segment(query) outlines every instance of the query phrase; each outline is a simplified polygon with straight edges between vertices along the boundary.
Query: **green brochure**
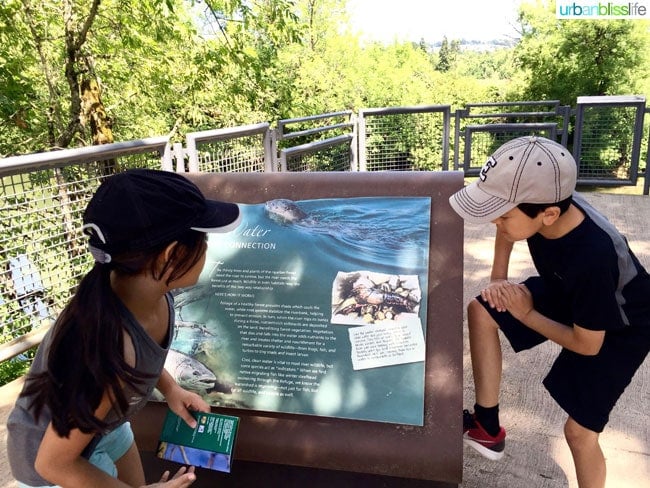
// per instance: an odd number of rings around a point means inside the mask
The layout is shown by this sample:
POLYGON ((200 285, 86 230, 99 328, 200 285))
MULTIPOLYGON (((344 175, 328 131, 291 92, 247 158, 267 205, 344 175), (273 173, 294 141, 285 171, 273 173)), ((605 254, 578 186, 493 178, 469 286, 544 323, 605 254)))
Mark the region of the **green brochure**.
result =
POLYGON ((168 411, 161 434, 157 454, 159 458, 177 462, 188 465, 226 472, 230 472, 232 456, 239 421, 238 417, 224 415, 213 413, 196 412, 193 414, 197 421, 197 426, 193 429, 189 426, 178 416, 171 411, 168 411))

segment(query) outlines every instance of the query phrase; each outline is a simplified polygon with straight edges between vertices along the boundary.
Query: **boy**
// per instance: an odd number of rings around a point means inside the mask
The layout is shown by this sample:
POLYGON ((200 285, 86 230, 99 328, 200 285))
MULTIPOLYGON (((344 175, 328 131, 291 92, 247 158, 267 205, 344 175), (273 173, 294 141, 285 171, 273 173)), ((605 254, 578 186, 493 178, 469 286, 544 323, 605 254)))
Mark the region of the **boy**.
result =
POLYGON ((575 191, 577 167, 568 149, 555 142, 541 137, 521 137, 505 143, 486 162, 477 181, 452 195, 449 203, 459 215, 469 222, 492 222, 497 226, 490 284, 468 305, 468 327, 476 401, 474 414, 464 411, 464 442, 488 458, 498 461, 504 454, 506 432, 500 425, 498 413, 501 372, 501 349, 498 330, 502 331, 516 352, 531 348, 549 339, 563 347, 542 384, 568 416, 563 430, 574 460, 578 483, 581 488, 604 488, 606 475, 605 459, 599 444, 599 434, 608 422, 610 412, 650 350, 650 277, 629 248, 624 237, 575 191), (509 259, 514 241, 526 240, 538 275, 518 284, 507 281, 509 259))

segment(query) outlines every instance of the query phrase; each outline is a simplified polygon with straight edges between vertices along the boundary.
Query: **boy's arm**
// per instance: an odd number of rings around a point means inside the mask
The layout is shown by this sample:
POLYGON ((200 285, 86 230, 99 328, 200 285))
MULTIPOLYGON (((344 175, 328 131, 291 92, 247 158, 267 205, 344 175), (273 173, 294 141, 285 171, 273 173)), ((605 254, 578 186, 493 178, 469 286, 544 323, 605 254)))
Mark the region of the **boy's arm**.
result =
POLYGON ((495 238, 493 262, 490 279, 490 284, 481 291, 481 297, 487 302, 489 306, 501 312, 505 310, 505 304, 500 290, 503 285, 507 283, 508 272, 510 256, 513 248, 513 242, 507 240, 497 227, 495 238))
POLYGON ((524 284, 510 284, 502 289, 503 294, 507 309, 513 316, 528 327, 561 346, 578 354, 590 356, 598 354, 602 346, 605 335, 605 330, 592 330, 581 327, 575 324, 572 327, 555 321, 543 315, 534 308, 531 294, 524 284))
POLYGON ((507 280, 510 256, 513 248, 513 243, 505 238, 497 227, 495 238, 493 262, 491 274, 491 281, 507 280))

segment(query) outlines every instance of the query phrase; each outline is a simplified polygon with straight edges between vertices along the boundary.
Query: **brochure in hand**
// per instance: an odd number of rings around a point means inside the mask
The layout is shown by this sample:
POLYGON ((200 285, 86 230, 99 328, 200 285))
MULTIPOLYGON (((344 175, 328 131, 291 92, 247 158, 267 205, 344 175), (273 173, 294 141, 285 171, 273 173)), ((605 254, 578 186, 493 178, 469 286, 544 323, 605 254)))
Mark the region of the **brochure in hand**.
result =
POLYGON ((213 413, 194 412, 193 414, 197 421, 197 426, 193 429, 186 424, 184 420, 170 410, 167 414, 161 434, 157 454, 160 458, 185 464, 229 473, 231 468, 232 453, 234 446, 239 421, 238 417, 224 415, 213 413))

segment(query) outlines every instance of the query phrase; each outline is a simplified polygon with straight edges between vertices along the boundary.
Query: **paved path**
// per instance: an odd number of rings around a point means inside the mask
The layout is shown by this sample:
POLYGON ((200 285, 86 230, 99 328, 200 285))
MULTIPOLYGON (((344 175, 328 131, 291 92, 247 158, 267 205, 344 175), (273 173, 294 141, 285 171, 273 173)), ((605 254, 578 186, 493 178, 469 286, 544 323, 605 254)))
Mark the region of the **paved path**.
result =
MULTIPOLYGON (((515 355, 504 345, 504 374, 501 416, 508 433, 506 456, 499 462, 487 461, 466 447, 462 488, 577 488, 571 457, 561 432, 566 415, 554 404, 540 382, 559 349, 549 344, 515 355)), ((608 488, 650 488, 650 436, 648 418, 650 407, 650 359, 640 370, 614 410, 610 423, 600 438, 608 464, 608 488)), ((650 196, 620 195, 588 193, 586 197, 606 214, 627 236, 633 249, 641 261, 650 269, 650 196)), ((469 225, 465 226, 465 302, 476 293, 489 276, 491 260, 493 225, 469 225)), ((15 483, 10 481, 5 449, 6 431, 6 417, 17 392, 15 385, 0 388, 0 488, 15 488, 15 483)), ((514 247, 510 278, 525 277, 532 272, 525 244, 519 243, 514 247)), ((471 407, 474 401, 468 343, 465 336, 464 366, 464 385, 465 406, 471 407)))

